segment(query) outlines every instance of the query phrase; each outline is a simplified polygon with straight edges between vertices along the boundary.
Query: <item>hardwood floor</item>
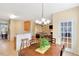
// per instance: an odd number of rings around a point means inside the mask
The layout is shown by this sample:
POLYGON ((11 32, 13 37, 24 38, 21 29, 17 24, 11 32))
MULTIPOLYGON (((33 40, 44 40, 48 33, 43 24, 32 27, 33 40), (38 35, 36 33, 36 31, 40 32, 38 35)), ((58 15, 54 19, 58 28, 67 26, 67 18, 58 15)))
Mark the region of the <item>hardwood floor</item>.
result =
POLYGON ((17 55, 15 50, 14 47, 14 43, 10 41, 6 40, 0 40, 0 56, 16 56, 17 55))
POLYGON ((64 51, 63 56, 79 56, 79 55, 66 51, 64 51))
MULTIPOLYGON (((14 48, 14 42, 12 41, 4 40, 0 40, 0 56, 17 56, 17 54, 14 48)), ((78 55, 65 51, 63 54, 63 56, 78 56, 78 55)))

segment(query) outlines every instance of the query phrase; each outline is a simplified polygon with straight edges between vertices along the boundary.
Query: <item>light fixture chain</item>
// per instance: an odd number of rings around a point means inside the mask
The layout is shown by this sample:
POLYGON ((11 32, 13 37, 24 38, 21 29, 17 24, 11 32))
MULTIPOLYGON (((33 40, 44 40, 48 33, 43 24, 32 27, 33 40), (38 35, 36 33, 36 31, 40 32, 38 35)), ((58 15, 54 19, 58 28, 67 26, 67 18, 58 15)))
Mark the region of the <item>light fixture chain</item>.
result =
POLYGON ((44 4, 42 2, 42 17, 44 17, 44 13, 43 15, 44 11, 44 4))

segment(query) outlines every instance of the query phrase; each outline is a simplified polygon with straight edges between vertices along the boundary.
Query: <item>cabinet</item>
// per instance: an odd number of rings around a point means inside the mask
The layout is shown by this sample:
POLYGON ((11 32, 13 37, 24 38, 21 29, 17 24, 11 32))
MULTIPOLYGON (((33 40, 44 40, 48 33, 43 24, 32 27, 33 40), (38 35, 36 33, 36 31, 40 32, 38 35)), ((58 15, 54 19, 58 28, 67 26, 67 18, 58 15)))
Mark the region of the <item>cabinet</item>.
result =
POLYGON ((25 32, 29 32, 31 27, 31 22, 29 21, 24 21, 24 30, 25 32))

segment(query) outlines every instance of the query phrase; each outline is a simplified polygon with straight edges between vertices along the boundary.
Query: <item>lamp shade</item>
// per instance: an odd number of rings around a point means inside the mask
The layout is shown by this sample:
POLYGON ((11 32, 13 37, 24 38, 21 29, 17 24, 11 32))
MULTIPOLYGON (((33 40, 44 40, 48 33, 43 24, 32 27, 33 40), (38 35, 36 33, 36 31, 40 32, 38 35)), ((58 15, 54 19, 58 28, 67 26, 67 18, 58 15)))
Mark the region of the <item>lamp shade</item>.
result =
POLYGON ((46 21, 48 25, 50 22, 50 20, 49 20, 46 21))
POLYGON ((44 18, 42 18, 41 21, 44 22, 47 20, 44 18))
POLYGON ((38 19, 37 21, 36 19, 35 23, 39 23, 38 19))
POLYGON ((42 19, 40 20, 36 20, 35 23, 39 24, 46 25, 50 23, 50 20, 42 19))
POLYGON ((38 20, 36 20, 35 23, 40 24, 42 24, 42 22, 38 20))

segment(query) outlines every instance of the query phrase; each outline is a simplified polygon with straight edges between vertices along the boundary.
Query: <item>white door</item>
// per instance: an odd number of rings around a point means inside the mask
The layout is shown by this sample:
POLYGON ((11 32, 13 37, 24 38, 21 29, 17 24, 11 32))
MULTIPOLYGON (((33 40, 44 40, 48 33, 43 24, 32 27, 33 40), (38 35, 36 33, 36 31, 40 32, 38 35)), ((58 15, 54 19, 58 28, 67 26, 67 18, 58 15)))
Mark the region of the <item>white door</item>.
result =
POLYGON ((76 44, 76 38, 75 37, 76 37, 76 34, 75 34, 76 32, 75 32, 75 24, 73 20, 66 20, 66 21, 62 21, 60 22, 60 37, 61 37, 61 42, 65 44, 66 49, 65 49, 66 51, 71 51, 72 52, 74 49, 76 44), (75 33, 74 32, 75 32, 75 33))

